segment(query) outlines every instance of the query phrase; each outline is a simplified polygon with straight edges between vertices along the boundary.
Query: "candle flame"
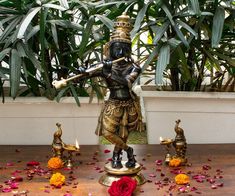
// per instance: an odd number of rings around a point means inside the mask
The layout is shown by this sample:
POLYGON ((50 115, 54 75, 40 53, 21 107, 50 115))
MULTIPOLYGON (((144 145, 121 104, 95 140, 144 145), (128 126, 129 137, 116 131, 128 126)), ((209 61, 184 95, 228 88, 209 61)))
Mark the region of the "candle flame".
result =
POLYGON ((78 150, 79 148, 79 144, 77 138, 75 141, 75 145, 78 150))
POLYGON ((161 143, 163 140, 163 138, 161 137, 159 139, 161 143))

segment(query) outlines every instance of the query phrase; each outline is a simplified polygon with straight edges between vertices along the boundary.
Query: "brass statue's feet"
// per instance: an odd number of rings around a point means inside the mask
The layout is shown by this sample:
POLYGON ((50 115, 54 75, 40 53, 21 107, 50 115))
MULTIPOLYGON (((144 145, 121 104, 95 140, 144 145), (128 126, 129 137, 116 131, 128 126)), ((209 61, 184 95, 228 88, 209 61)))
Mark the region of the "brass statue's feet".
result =
POLYGON ((135 167, 136 162, 133 152, 133 148, 131 147, 127 147, 129 148, 125 151, 127 152, 127 156, 128 160, 125 165, 127 168, 131 168, 135 167))
POLYGON ((113 169, 114 168, 119 169, 123 167, 122 163, 121 162, 122 158, 119 156, 122 154, 121 151, 117 152, 113 151, 113 155, 111 163, 113 169))

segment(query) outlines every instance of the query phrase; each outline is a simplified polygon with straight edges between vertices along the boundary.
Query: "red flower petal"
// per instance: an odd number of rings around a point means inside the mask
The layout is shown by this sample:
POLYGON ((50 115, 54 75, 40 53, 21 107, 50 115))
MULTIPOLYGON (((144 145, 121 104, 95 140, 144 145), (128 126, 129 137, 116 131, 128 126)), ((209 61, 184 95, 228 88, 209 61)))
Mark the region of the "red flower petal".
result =
POLYGON ((19 182, 23 181, 23 178, 18 176, 16 177, 11 177, 12 181, 15 182, 19 182))
POLYGON ((6 188, 2 189, 2 192, 7 193, 7 192, 11 192, 12 191, 10 187, 8 188, 6 188))
POLYGON ((156 177, 156 175, 154 174, 149 174, 149 177, 156 177))
POLYGON ((106 150, 105 148, 104 153, 110 153, 111 151, 107 149, 106 150))
POLYGON ((203 170, 210 170, 211 168, 211 166, 207 165, 203 165, 202 169, 203 167, 203 170))
POLYGON ((164 160, 157 160, 154 162, 158 165, 162 165, 163 161, 164 160))
POLYGON ((31 161, 27 163, 27 166, 36 166, 40 164, 39 162, 35 161, 31 161))

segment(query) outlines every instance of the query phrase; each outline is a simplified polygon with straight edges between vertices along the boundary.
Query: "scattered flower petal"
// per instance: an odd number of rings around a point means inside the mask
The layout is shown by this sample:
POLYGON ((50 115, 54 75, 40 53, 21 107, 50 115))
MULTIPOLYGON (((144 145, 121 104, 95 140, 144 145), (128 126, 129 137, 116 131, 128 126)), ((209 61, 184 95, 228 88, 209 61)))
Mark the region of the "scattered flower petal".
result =
POLYGON ((27 166, 36 166, 40 164, 39 162, 35 161, 31 161, 27 163, 27 166))
POLYGON ((157 160, 155 161, 156 165, 162 165, 163 161, 164 160, 157 160))
POLYGON ((110 153, 111 151, 107 149, 106 150, 105 148, 104 153, 110 153))
POLYGON ((12 190, 9 186, 8 188, 4 188, 3 187, 2 192, 7 193, 7 192, 11 192, 12 190))
POLYGON ((72 196, 72 194, 71 193, 68 193, 64 194, 64 196, 72 196))
POLYGON ((203 165, 202 169, 203 167, 203 170, 210 170, 211 168, 211 166, 207 165, 203 165))
POLYGON ((156 175, 154 174, 149 174, 149 177, 156 177, 156 175))
POLYGON ((13 166, 14 164, 10 162, 5 165, 7 166, 13 166))

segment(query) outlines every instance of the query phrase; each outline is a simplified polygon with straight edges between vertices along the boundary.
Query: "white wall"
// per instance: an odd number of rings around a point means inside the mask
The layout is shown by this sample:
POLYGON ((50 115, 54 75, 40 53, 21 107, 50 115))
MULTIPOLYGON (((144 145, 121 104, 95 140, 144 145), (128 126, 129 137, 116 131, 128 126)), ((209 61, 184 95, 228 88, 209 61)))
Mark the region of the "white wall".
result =
POLYGON ((235 93, 219 93, 185 92, 142 91, 142 95, 144 98, 147 126, 148 136, 148 142, 151 144, 159 143, 159 137, 168 138, 174 138, 175 136, 174 128, 176 119, 181 119, 180 127, 184 129, 185 135, 188 143, 235 143, 235 93))
POLYGON ((63 133, 62 138, 65 143, 74 144, 77 137, 80 144, 98 144, 98 137, 94 134, 102 104, 98 104, 97 100, 94 100, 90 105, 88 98, 80 98, 81 103, 81 107, 77 106, 73 98, 69 98, 63 99, 59 104, 55 101, 50 101, 45 98, 16 98, 15 102, 11 98, 7 98, 4 104, 0 104, 0 145, 8 144, 41 145, 47 145, 52 143, 53 137, 53 133, 57 130, 56 123, 58 122, 62 124, 63 133))
MULTIPOLYGON (((144 100, 146 120, 148 135, 148 142, 151 144, 159 144, 159 136, 174 138, 175 134, 174 132, 175 120, 180 119, 182 121, 180 125, 184 130, 188 143, 235 143, 235 93, 217 93, 175 92, 153 91, 141 91, 140 93, 144 100)), ((87 98, 80 98, 81 104, 78 108, 73 98, 67 98, 58 103, 54 101, 49 101, 45 98, 22 98, 18 97, 14 102, 11 98, 6 98, 6 103, 0 105, 0 145, 18 144, 29 145, 47 145, 52 143, 53 133, 57 130, 56 123, 58 122, 62 124, 63 133, 62 138, 64 142, 74 144, 77 137, 80 144, 98 144, 99 138, 94 134, 102 104, 94 100, 90 105, 87 98)))

